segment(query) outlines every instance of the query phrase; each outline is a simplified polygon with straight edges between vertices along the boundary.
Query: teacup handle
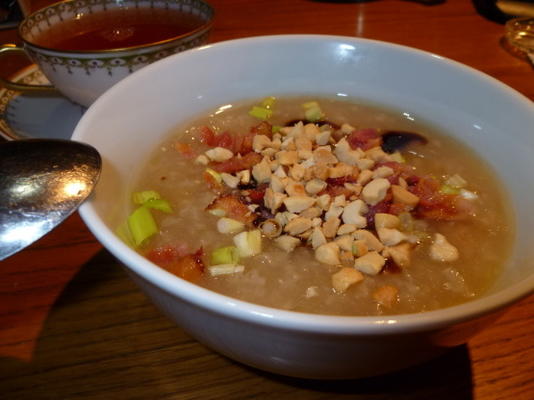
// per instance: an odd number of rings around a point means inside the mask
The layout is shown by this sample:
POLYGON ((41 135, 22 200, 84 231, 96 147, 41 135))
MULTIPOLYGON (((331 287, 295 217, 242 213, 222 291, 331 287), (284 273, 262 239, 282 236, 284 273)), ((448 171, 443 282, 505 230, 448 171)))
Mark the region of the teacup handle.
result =
MULTIPOLYGON (((11 90, 22 91, 45 91, 56 90, 53 86, 49 85, 37 85, 17 83, 10 81, 0 77, 0 83, 5 87, 11 90)), ((6 44, 1 46, 0 47, 0 57, 4 57, 9 53, 14 53, 27 55, 23 48, 12 44, 6 44)))

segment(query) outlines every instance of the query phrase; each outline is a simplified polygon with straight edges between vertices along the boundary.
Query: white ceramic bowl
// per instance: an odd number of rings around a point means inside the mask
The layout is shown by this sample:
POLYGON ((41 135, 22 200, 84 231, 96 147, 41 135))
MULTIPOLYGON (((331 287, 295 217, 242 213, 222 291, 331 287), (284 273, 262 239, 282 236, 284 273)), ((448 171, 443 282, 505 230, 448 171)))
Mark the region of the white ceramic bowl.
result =
POLYGON ((463 343, 483 326, 494 319, 505 306, 532 292, 534 284, 534 247, 530 242, 534 221, 531 204, 534 187, 534 106, 529 100, 501 83, 479 72, 436 55, 386 43, 345 37, 300 36, 259 37, 219 43, 172 56, 138 71, 108 91, 87 111, 75 131, 73 139, 93 144, 101 153, 104 161, 102 176, 94 196, 81 209, 82 218, 102 244, 123 263, 132 278, 160 309, 200 342, 231 358, 268 371, 294 376, 320 378, 351 378, 375 375, 412 365, 439 354, 448 347, 463 343), (258 306, 214 293, 182 280, 151 263, 123 244, 114 232, 129 196, 131 184, 144 159, 174 126, 223 104, 270 95, 318 94, 332 96, 341 93, 404 110, 416 118, 421 117, 458 137, 488 159, 507 186, 515 212, 518 238, 504 272, 489 293, 473 301, 457 306, 425 313, 387 317, 342 317, 304 314, 258 306))

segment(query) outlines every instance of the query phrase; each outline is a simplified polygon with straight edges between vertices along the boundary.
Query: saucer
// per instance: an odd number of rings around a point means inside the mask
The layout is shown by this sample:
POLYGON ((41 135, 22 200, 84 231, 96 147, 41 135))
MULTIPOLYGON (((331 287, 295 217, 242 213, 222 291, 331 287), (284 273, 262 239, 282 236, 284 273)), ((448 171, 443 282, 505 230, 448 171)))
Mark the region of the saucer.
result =
MULTIPOLYGON (((0 89, 0 135, 9 140, 36 138, 70 139, 76 125, 84 113, 86 108, 72 102, 64 97, 58 92, 21 92, 5 89, 0 89)), ((11 78, 17 83, 38 84, 49 84, 46 78, 35 64, 20 71, 11 78)))

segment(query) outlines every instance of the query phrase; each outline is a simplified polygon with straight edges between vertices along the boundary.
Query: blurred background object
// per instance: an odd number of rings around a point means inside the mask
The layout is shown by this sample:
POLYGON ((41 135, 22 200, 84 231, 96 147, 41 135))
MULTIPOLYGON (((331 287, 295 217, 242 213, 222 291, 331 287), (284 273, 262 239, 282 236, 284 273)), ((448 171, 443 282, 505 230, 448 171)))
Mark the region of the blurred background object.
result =
POLYGON ((0 29, 6 29, 16 27, 22 18, 22 13, 19 6, 18 2, 15 0, 0 0, 0 29))
POLYGON ((526 54, 534 64, 534 17, 526 17, 524 18, 515 18, 506 22, 505 29, 505 36, 508 43, 520 51, 526 53, 526 54))
POLYGON ((534 0, 472 0, 475 7, 478 13, 491 20, 496 22, 503 23, 512 18, 519 17, 534 17, 534 0))

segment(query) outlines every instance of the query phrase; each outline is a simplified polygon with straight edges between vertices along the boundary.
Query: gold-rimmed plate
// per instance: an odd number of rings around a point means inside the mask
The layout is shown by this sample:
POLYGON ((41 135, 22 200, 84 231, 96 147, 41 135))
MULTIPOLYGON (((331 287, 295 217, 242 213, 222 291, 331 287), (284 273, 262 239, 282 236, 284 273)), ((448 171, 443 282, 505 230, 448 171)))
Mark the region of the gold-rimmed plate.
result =
MULTIPOLYGON (((68 100, 58 92, 53 91, 47 92, 19 92, 1 88, 0 93, 0 135, 9 140, 32 138, 49 138, 70 139, 76 125, 86 109, 68 100)), ((16 73, 10 80, 21 83, 38 84, 48 84, 48 81, 36 65, 32 65, 16 73)))

